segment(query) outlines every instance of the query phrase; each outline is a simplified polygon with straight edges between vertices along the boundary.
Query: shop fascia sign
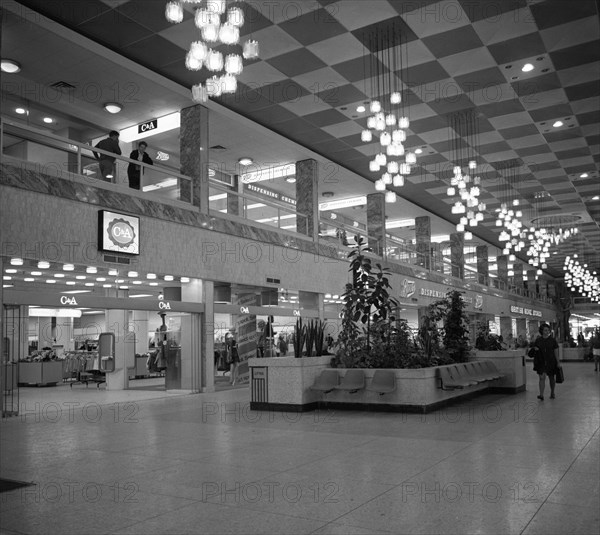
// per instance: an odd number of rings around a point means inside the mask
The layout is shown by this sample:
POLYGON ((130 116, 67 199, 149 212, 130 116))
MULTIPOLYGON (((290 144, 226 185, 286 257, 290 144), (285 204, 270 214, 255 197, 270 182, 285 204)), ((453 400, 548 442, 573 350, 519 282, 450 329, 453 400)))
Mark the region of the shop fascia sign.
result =
POLYGON ((64 296, 60 296, 60 305, 78 306, 78 304, 75 297, 64 296))
POLYGON ((161 310, 171 310, 171 307, 170 302, 166 301, 159 301, 158 308, 161 310))
POLYGON ((257 195, 262 197, 266 197, 271 199, 280 201, 291 205, 296 206, 296 200, 292 198, 270 189, 262 186, 256 185, 252 183, 244 184, 244 189, 257 195))
POLYGON ((150 131, 154 130, 158 128, 158 119, 154 119, 149 121, 142 123, 138 125, 138 134, 143 134, 150 131))
POLYGON ((445 291, 429 288, 420 288, 420 290, 419 295, 425 297, 433 298, 438 299, 442 299, 446 297, 447 291, 445 291))
POLYGON ((515 305, 511 305, 510 309, 511 313, 515 313, 536 317, 542 317, 542 313, 541 311, 523 307, 515 305))

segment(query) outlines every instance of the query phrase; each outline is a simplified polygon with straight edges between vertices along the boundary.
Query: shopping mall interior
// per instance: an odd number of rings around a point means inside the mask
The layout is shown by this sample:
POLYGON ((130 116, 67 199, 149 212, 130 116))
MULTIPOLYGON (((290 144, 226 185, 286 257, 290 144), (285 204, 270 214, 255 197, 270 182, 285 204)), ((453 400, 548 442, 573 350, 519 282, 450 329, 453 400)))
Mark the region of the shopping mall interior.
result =
MULTIPOLYGON (((597 0, 280 0, 2 0, 0 11, 0 265, 1 533, 412 534, 600 534, 600 392, 593 354, 595 335, 600 349, 600 26, 597 0), (447 362, 394 372, 391 391, 376 390, 372 366, 363 364, 366 388, 317 390, 318 374, 340 363, 352 277, 351 262, 360 241, 371 264, 384 267, 394 305, 390 312, 416 342, 433 304, 455 290, 461 295, 472 361, 493 362, 494 374, 466 384, 444 375, 447 362), (566 379, 544 396, 527 350, 548 323, 566 379), (323 345, 304 351, 298 333, 317 333, 323 345), (477 347, 482 334, 499 342, 497 354, 477 347)), ((343 384, 348 371, 341 366, 336 376, 343 384)))

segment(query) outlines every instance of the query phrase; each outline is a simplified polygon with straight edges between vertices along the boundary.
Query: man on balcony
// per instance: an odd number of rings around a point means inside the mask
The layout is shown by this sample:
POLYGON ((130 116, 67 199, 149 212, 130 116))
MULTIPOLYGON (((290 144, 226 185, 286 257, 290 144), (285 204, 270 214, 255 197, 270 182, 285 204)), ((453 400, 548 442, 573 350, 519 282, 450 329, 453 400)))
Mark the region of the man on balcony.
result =
MULTIPOLYGON (((130 163, 127 170, 129 183, 129 187, 135 189, 140 190, 141 184, 141 176, 143 172, 142 166, 130 163)), ((146 164, 153 165, 153 161, 145 151, 147 147, 147 143, 144 141, 140 141, 138 145, 138 149, 131 152, 130 159, 141 161, 146 164)))
MULTIPOLYGON (((107 154, 94 152, 94 155, 99 162, 100 170, 103 180, 111 182, 114 177, 115 162, 116 158, 112 157, 107 154)), ((108 135, 108 137, 97 143, 95 147, 107 152, 111 152, 121 156, 122 153, 118 143, 119 137, 119 133, 113 130, 108 135)))

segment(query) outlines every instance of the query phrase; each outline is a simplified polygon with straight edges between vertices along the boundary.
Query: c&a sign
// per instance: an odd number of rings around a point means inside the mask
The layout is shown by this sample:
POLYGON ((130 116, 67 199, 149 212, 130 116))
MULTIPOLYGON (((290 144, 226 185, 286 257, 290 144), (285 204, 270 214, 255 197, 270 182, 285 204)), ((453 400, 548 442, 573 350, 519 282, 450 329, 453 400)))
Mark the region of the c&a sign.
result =
POLYGON ((98 228, 99 250, 116 252, 139 255, 139 244, 140 240, 139 231, 139 217, 116 213, 105 210, 100 210, 98 228))

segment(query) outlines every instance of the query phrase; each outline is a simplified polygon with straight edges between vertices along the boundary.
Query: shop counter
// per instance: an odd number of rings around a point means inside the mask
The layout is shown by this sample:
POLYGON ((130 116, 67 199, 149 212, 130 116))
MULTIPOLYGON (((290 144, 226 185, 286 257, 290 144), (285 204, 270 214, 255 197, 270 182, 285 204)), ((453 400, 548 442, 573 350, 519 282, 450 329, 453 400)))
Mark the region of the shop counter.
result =
POLYGON ((38 386, 55 385, 63 380, 63 367, 64 361, 47 361, 43 362, 19 362, 19 384, 26 385, 33 384, 38 386))

